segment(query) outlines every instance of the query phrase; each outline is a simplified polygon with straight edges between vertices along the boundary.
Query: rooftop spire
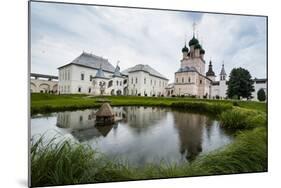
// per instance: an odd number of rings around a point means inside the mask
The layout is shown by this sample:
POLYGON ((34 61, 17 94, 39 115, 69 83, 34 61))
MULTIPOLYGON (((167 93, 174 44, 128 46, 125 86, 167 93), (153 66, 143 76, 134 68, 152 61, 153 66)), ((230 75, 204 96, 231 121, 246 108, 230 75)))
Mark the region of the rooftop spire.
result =
POLYGON ((118 65, 120 62, 118 59, 117 63, 113 76, 113 77, 117 77, 115 76, 120 77, 122 76, 120 72, 120 67, 118 65))
POLYGON ((215 76, 215 74, 212 68, 212 62, 210 59, 209 64, 209 68, 207 74, 206 72, 206 76, 215 76))
POLYGON ((226 73, 224 67, 224 62, 223 60, 222 68, 220 74, 221 75, 226 75, 226 73))
POLYGON ((95 78, 105 78, 105 75, 102 68, 102 64, 100 62, 100 67, 97 72, 95 76, 95 78))

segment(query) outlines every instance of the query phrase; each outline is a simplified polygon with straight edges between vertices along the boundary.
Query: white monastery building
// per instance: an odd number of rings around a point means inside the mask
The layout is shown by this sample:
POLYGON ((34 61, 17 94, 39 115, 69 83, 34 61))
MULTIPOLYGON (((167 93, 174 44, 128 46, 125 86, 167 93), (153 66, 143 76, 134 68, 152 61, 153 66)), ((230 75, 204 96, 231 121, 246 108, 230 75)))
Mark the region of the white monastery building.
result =
POLYGON ((148 65, 145 65, 139 64, 122 72, 122 74, 127 75, 128 79, 128 87, 129 95, 152 96, 164 96, 165 94, 165 87, 166 87, 168 83, 168 79, 156 71, 148 65))
POLYGON ((84 52, 71 62, 58 68, 59 70, 59 77, 58 92, 61 94, 75 94, 79 93, 95 95, 127 95, 150 96, 164 96, 166 87, 169 80, 148 65, 144 65, 140 64, 120 72, 120 68, 117 63, 115 68, 107 59, 88 53, 84 52))

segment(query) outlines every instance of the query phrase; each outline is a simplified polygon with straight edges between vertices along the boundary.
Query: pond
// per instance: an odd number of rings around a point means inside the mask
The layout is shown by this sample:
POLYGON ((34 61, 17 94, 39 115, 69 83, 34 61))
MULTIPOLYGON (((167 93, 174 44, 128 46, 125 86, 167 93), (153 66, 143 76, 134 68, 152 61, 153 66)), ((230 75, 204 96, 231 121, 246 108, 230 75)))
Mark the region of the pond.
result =
POLYGON ((113 110, 116 116, 123 119, 110 126, 95 126, 95 114, 98 109, 91 109, 75 111, 68 111, 41 115, 39 114, 31 117, 31 136, 35 139, 44 133, 45 139, 50 139, 57 135, 62 135, 61 138, 69 138, 78 142, 88 144, 93 148, 103 153, 108 157, 114 159, 119 159, 131 165, 140 166, 150 163, 157 164, 161 161, 167 163, 178 163, 189 162, 201 155, 222 147, 232 142, 233 137, 220 127, 219 122, 211 117, 204 115, 175 110, 169 108, 149 107, 114 107, 113 110))

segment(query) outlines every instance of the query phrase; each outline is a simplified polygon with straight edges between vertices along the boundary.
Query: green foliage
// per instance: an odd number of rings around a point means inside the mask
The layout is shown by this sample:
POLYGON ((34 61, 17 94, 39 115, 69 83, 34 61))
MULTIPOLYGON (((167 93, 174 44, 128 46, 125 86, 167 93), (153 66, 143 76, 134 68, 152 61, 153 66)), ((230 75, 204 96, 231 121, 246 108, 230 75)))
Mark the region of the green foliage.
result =
POLYGON ((127 180, 136 180, 173 177, 195 176, 204 175, 225 174, 251 172, 258 172, 267 171, 267 136, 265 127, 260 127, 250 131, 239 132, 233 143, 222 149, 218 150, 206 155, 202 156, 191 163, 187 163, 179 165, 162 162, 158 165, 149 164, 138 168, 130 166, 125 163, 118 162, 117 160, 109 160, 104 156, 94 151, 89 147, 85 145, 73 143, 66 141, 56 143, 52 140, 46 144, 42 144, 42 140, 33 143, 31 148, 32 164, 32 186, 41 186, 98 182, 122 181, 127 180))
POLYGON ((236 129, 234 130, 241 129, 251 129, 256 127, 265 126, 266 124, 266 116, 264 112, 260 112, 258 111, 245 109, 239 108, 234 108, 234 109, 223 112, 220 116, 221 125, 226 128, 231 129, 236 129))
POLYGON ((267 171, 267 131, 265 127, 260 127, 253 130, 240 132, 235 139, 235 142, 224 149, 223 150, 214 152, 205 156, 191 164, 191 168, 193 169, 193 173, 197 175, 203 175, 224 174, 235 173, 254 172, 258 172, 267 171))
POLYGON ((260 89, 257 93, 257 97, 259 101, 265 101, 266 99, 266 95, 264 89, 260 89))
POLYGON ((199 102, 194 102, 190 101, 188 102, 176 102, 171 104, 171 107, 178 108, 182 108, 187 111, 199 112, 203 113, 207 113, 214 114, 214 115, 219 114, 224 111, 232 108, 232 104, 222 103, 217 102, 217 103, 199 102))
MULTIPOLYGON (((105 96, 99 97, 83 95, 57 95, 47 94, 35 93, 31 95, 31 114, 42 113, 46 113, 58 111, 73 110, 83 109, 97 107, 101 105, 102 101, 110 102, 112 106, 155 106, 168 107, 175 103, 188 103, 192 102, 199 103, 218 104, 219 105, 224 104, 233 105, 233 101, 229 100, 218 100, 198 99, 190 97, 183 97, 185 98, 177 97, 168 98, 164 97, 149 97, 127 96, 105 96)), ((266 111, 266 103, 261 103, 249 101, 237 101, 239 107, 241 107, 266 111)))
POLYGON ((247 99, 252 97, 251 94, 254 89, 253 83, 254 83, 248 70, 244 69, 240 67, 240 68, 233 68, 230 74, 230 78, 228 83, 227 96, 230 98, 234 99, 234 97, 238 99, 240 99, 240 97, 244 98, 248 98, 247 99))
POLYGON ((95 161, 94 155, 96 153, 88 147, 76 144, 73 144, 68 141, 62 141, 57 144, 55 138, 50 141, 51 142, 45 143, 43 141, 43 136, 36 143, 32 143, 31 152, 31 178, 32 186, 41 186, 67 184, 86 182, 88 180, 86 172, 92 167, 88 165, 95 161))

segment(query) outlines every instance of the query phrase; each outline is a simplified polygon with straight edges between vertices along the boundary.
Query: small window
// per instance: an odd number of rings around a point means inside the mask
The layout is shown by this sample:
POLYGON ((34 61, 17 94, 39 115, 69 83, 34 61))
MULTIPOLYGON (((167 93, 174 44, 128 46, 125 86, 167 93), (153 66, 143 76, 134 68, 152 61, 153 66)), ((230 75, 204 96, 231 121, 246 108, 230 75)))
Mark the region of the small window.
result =
POLYGON ((137 84, 138 80, 136 77, 135 83, 137 84))
POLYGON ((88 91, 88 93, 91 93, 91 88, 89 88, 88 91))
POLYGON ((117 79, 116 83, 117 87, 119 83, 117 79))
POLYGON ((90 82, 91 82, 93 78, 92 79, 92 75, 90 75, 89 78, 90 82))
POLYGON ((81 87, 78 87, 78 91, 80 94, 81 90, 81 87))
POLYGON ((184 83, 184 77, 182 77, 182 83, 184 83))
POLYGON ((146 78, 144 78, 144 84, 146 84, 146 78))
POLYGON ((81 80, 84 80, 84 73, 82 73, 81 76, 81 80))
POLYGON ((190 76, 188 79, 189 84, 191 81, 190 76))
POLYGON ((83 120, 83 116, 80 116, 79 119, 80 122, 84 121, 83 120))
POLYGON ((200 80, 200 84, 202 84, 202 80, 200 80))

